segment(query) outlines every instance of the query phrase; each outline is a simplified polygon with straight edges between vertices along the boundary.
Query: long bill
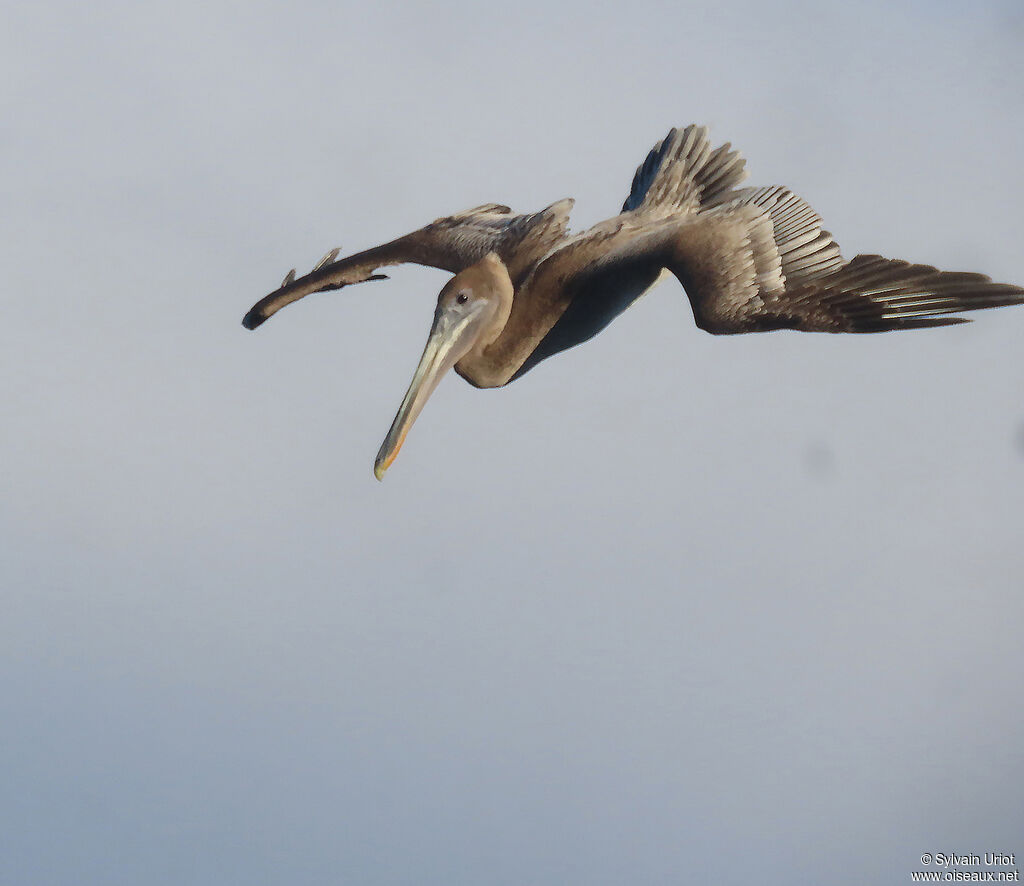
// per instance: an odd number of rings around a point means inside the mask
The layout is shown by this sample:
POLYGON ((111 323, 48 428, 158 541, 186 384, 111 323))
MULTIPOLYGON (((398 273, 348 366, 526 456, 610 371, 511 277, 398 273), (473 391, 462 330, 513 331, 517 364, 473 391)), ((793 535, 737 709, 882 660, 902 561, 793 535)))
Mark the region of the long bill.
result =
POLYGON ((408 432, 441 379, 472 347, 478 326, 475 315, 453 316, 439 307, 424 351, 407 392, 375 460, 374 473, 378 480, 382 480, 385 473, 398 455, 408 432))

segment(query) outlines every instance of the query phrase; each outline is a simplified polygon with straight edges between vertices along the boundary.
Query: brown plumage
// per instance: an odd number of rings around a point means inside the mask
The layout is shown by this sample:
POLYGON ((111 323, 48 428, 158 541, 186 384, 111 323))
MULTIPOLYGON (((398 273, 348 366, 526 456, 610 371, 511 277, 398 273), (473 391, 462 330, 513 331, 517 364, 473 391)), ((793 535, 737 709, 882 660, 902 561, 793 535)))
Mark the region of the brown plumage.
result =
POLYGON ((507 206, 488 204, 440 219, 404 237, 342 259, 332 249, 310 273, 297 279, 291 271, 280 288, 255 304, 242 323, 253 330, 282 307, 306 295, 386 277, 378 269, 407 261, 449 270, 456 275, 441 292, 430 339, 414 381, 377 460, 378 478, 393 459, 409 427, 443 373, 452 367, 476 387, 496 387, 510 382, 547 357, 590 338, 628 307, 667 270, 680 280, 690 300, 698 327, 719 334, 790 329, 829 332, 875 332, 967 323, 954 313, 1024 303, 1024 290, 974 273, 952 273, 873 255, 859 255, 848 263, 812 208, 785 187, 737 188, 746 176, 743 158, 727 144, 713 150, 705 126, 670 130, 637 170, 621 213, 579 234, 566 233, 572 200, 562 200, 535 214, 514 214, 507 206))

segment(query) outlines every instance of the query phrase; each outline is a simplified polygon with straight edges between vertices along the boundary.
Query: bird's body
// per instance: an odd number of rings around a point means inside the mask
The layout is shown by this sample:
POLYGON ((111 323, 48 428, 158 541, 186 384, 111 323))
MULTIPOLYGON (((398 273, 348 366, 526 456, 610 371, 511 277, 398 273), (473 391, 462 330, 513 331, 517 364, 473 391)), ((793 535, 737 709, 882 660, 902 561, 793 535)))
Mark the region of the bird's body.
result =
POLYGON ((848 262, 809 205, 784 187, 737 188, 746 176, 743 158, 727 144, 713 151, 704 126, 670 131, 638 169, 621 213, 575 235, 567 232, 572 200, 562 200, 534 214, 514 214, 508 207, 490 203, 437 221, 407 236, 338 261, 333 249, 310 274, 297 279, 291 271, 280 288, 257 303, 242 322, 251 330, 287 304, 309 294, 381 278, 378 268, 409 261, 454 272, 439 297, 434 326, 414 381, 378 458, 376 473, 381 478, 427 397, 449 367, 478 387, 498 387, 515 379, 547 357, 589 339, 619 315, 668 271, 680 280, 690 300, 698 327, 719 334, 789 329, 832 332, 875 332, 965 323, 955 312, 1024 303, 1024 290, 972 273, 952 273, 872 255, 861 255, 848 262))

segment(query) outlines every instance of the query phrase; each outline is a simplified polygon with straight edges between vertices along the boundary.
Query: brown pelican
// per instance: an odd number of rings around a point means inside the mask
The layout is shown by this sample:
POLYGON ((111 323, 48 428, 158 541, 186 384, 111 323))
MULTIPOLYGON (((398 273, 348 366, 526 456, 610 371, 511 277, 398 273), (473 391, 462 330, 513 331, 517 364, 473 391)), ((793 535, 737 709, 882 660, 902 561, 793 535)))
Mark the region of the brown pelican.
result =
POLYGON ((572 199, 561 200, 534 214, 515 214, 507 205, 487 204, 438 220, 408 235, 342 259, 331 249, 309 274, 296 278, 292 269, 278 289, 258 302, 242 320, 252 330, 281 308, 307 295, 383 278, 378 268, 410 261, 455 273, 440 292, 428 341, 412 381, 374 464, 378 480, 396 457, 408 431, 443 375, 452 368, 475 387, 498 387, 513 381, 545 358, 594 337, 667 272, 676 276, 689 297, 697 326, 713 335, 788 329, 827 332, 878 332, 968 323, 955 312, 1024 303, 1024 288, 995 283, 982 274, 941 272, 929 266, 864 254, 846 262, 815 210, 784 186, 737 189, 746 176, 743 157, 727 143, 713 150, 705 127, 693 125, 667 133, 637 170, 621 213, 580 233, 566 232, 572 199))

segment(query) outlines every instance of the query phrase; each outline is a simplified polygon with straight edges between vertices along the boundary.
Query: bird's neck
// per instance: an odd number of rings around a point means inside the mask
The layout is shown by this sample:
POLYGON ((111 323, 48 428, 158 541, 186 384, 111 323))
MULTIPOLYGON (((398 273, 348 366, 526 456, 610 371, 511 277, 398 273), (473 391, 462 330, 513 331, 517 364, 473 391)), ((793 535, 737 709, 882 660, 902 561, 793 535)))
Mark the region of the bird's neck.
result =
POLYGON ((470 352, 454 367, 459 375, 476 387, 487 388, 504 386, 512 379, 565 311, 570 301, 564 292, 546 293, 520 288, 511 298, 507 319, 500 332, 487 344, 470 352))

